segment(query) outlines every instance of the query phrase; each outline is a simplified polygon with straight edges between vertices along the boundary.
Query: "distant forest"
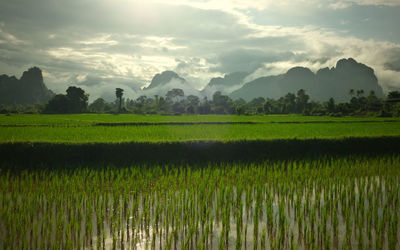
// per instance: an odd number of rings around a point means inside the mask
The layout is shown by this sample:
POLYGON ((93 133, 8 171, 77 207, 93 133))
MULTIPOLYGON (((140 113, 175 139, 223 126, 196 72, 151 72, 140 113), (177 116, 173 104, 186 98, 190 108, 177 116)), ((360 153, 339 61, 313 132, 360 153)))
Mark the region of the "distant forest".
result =
POLYGON ((88 95, 83 89, 73 86, 67 89, 65 94, 60 94, 54 95, 46 104, 26 105, 2 105, 0 108, 0 113, 36 113, 57 114, 80 113, 122 113, 145 114, 175 115, 190 114, 225 114, 248 115, 279 114, 297 114, 321 116, 322 115, 340 116, 347 115, 367 115, 393 117, 400 117, 400 91, 391 91, 386 98, 378 98, 373 90, 365 94, 363 90, 356 90, 350 89, 348 93, 351 98, 349 102, 336 103, 334 99, 332 98, 325 102, 312 101, 307 93, 302 89, 298 90, 297 93, 289 93, 277 99, 259 97, 247 102, 241 98, 233 100, 227 95, 223 95, 220 91, 216 91, 209 100, 207 97, 201 98, 194 95, 186 95, 182 89, 173 89, 167 92, 165 96, 157 96, 150 97, 143 95, 134 100, 123 98, 124 89, 118 88, 115 91, 116 100, 113 102, 107 102, 101 98, 96 99, 92 103, 88 103, 88 95))

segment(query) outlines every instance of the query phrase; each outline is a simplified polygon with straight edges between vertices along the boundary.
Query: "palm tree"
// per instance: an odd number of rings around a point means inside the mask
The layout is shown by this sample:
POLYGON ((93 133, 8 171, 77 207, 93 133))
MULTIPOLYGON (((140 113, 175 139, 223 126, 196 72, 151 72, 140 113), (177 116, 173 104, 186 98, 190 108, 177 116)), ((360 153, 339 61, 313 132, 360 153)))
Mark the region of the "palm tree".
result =
POLYGON ((119 105, 118 112, 121 112, 122 99, 123 93, 124 90, 120 88, 116 88, 116 96, 118 100, 119 98, 119 105))
POLYGON ((354 89, 350 89, 349 94, 352 98, 354 95, 354 91, 355 93, 354 89))

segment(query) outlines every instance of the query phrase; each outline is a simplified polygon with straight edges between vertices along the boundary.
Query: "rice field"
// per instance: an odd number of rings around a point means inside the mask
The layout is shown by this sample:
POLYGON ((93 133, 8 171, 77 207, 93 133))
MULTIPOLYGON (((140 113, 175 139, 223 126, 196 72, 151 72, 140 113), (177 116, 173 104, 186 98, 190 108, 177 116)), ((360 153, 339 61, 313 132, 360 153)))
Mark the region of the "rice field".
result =
POLYGON ((400 120, 381 118, 278 116, 166 116, 104 115, 85 114, 81 115, 22 115, 0 116, 0 249, 322 249, 400 249, 400 120), (219 123, 225 124, 198 124, 202 122, 219 123), (113 124, 99 126, 95 123, 113 124))
POLYGON ((224 141, 247 140, 263 140, 286 139, 296 138, 301 139, 324 138, 369 137, 396 136, 400 136, 400 122, 383 122, 351 123, 292 123, 248 124, 228 124, 162 125, 138 126, 111 126, 63 127, 59 126, 53 127, 28 126, 24 127, 0 127, 0 142, 41 142, 64 143, 89 143, 100 142, 109 143, 132 142, 166 142, 199 141, 224 141))
POLYGON ((356 122, 373 121, 377 122, 388 121, 395 121, 400 122, 400 118, 363 117, 338 117, 289 115, 275 115, 253 116, 221 115, 190 115, 172 116, 150 115, 118 114, 119 115, 107 114, 76 114, 60 115, 56 114, 48 115, 43 114, 37 115, 32 114, 2 115, 0 113, 0 125, 41 125, 64 126, 90 126, 96 123, 109 123, 150 122, 154 123, 171 122, 344 122, 356 122))
POLYGON ((181 166, 168 165, 152 167, 141 165, 123 168, 109 167, 96 169, 83 167, 74 170, 2 172, 0 176, 0 243, 1 249, 332 249, 399 249, 400 181, 399 155, 388 155, 376 158, 359 157, 331 158, 327 157, 313 160, 268 161, 258 164, 212 164, 201 166, 181 166))

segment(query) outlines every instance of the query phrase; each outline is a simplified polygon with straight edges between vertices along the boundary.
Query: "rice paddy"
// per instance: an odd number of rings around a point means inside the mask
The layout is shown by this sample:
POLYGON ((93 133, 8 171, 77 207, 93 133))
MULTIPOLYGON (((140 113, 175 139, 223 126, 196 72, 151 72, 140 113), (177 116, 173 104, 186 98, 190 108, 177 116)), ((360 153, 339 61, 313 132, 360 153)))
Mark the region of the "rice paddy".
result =
POLYGON ((361 118, 347 117, 343 118, 325 117, 281 116, 219 116, 215 115, 201 116, 149 116, 127 115, 90 115, 26 115, 0 116, 0 143, 31 142, 76 143, 94 143, 153 142, 216 141, 258 140, 327 138, 366 137, 400 136, 400 119, 374 118, 361 118), (109 124, 114 126, 104 126, 109 124))
MULTIPOLYGON (((82 123, 81 115, 65 116, 38 116, 37 123, 28 116, 14 117, 14 125, 22 124, 29 125, 24 127, 0 126, 0 249, 400 249, 400 138, 400 122, 357 118, 256 117, 208 116, 203 119, 191 117, 148 117, 139 122, 204 122, 251 121, 257 124, 217 124, 128 126, 92 126, 99 122, 136 122, 137 116, 123 116, 122 121, 96 115, 83 115, 88 123, 82 123), (293 120, 297 123, 278 123, 293 120), (318 120, 330 122, 313 123, 318 120)), ((11 125, 9 118, 0 117, 0 124, 11 125)))
POLYGON ((331 248, 350 249, 395 249, 399 247, 400 181, 399 155, 376 158, 351 157, 338 159, 322 158, 317 160, 266 162, 259 164, 227 164, 199 166, 169 166, 149 167, 145 165, 122 168, 111 167, 96 169, 83 167, 75 170, 21 172, 17 175, 3 172, 0 178, 1 246, 5 249, 217 249, 327 249, 331 248))
POLYGON ((71 126, 89 126, 95 123, 109 123, 148 122, 160 123, 163 122, 310 122, 314 121, 323 122, 336 122, 345 121, 354 122, 373 121, 377 122, 388 121, 396 121, 400 122, 400 118, 366 117, 339 117, 288 115, 248 116, 226 115, 190 115, 172 116, 150 115, 118 114, 119 115, 107 114, 90 114, 48 115, 42 114, 38 115, 28 114, 25 115, 20 114, 16 115, 0 115, 0 125, 36 125, 71 126))

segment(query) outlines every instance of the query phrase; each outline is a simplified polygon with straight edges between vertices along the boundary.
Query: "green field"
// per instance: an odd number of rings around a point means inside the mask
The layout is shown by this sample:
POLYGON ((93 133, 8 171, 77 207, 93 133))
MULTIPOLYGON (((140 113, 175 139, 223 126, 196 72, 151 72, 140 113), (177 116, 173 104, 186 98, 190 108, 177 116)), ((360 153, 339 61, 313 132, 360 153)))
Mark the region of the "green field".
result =
POLYGON ((266 140, 296 138, 301 139, 324 138, 363 137, 396 136, 400 136, 400 123, 367 123, 333 124, 329 123, 325 124, 290 124, 220 125, 150 126, 92 127, 0 127, 0 142, 44 142, 67 143, 108 142, 159 142, 192 141, 206 140, 221 141, 246 140, 266 140))
POLYGON ((347 117, 343 118, 321 117, 287 116, 190 116, 148 116, 126 115, 26 115, 16 116, 0 116, 0 142, 49 142, 60 143, 131 142, 166 142, 189 141, 222 141, 290 139, 294 138, 301 139, 324 138, 367 137, 400 136, 400 120, 377 118, 359 118, 347 117), (94 123, 167 123, 171 122, 178 123, 183 122, 187 123, 208 122, 233 122, 229 124, 158 125, 142 126, 94 126, 94 123), (234 124, 237 122, 256 122, 256 124, 234 124))
POLYGON ((158 116, 81 114, 83 115, 0 115, 0 249, 400 249, 400 119, 368 117, 314 117, 285 115, 269 116, 158 116))
POLYGON ((378 122, 383 121, 396 121, 400 122, 400 118, 361 117, 326 117, 291 115, 278 115, 256 116, 219 115, 193 115, 171 116, 145 115, 123 114, 114 115, 112 114, 84 114, 62 115, 29 115, 0 115, 0 125, 42 125, 65 126, 89 126, 95 123, 108 123, 147 122, 161 123, 162 122, 311 122, 315 121, 322 122, 341 122, 346 121, 351 122, 374 121, 378 122))

